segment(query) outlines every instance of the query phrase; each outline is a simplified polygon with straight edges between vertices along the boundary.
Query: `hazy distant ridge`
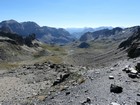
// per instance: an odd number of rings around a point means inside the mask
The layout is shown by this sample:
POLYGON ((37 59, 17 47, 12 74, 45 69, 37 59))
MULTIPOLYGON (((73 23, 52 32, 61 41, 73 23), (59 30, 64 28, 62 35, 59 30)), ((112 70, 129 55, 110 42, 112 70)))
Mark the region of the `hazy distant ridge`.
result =
POLYGON ((107 27, 103 26, 101 27, 93 28, 89 27, 81 28, 66 28, 66 29, 73 37, 80 38, 84 33, 89 32, 94 32, 100 30, 106 29, 110 29, 114 28, 110 26, 110 27, 105 26, 107 27))

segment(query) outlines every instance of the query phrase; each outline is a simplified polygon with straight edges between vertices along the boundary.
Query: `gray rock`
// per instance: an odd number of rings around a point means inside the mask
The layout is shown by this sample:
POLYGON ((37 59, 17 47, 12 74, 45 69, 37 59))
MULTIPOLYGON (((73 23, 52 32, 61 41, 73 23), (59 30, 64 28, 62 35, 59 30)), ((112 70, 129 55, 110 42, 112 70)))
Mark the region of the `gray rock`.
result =
POLYGON ((140 105, 140 101, 135 102, 138 104, 136 105, 140 105))
POLYGON ((114 76, 110 75, 109 78, 110 79, 114 79, 114 76))
POLYGON ((140 71, 140 63, 137 63, 136 68, 139 73, 140 71))
POLYGON ((70 93, 71 92, 66 92, 66 95, 69 95, 70 93))
POLYGON ((138 93, 137 96, 140 96, 140 93, 138 93))
POLYGON ((61 74, 60 77, 60 79, 57 79, 55 82, 54 80, 53 86, 54 86, 66 80, 66 78, 67 78, 71 75, 68 73, 64 73, 66 74, 61 74))
POLYGON ((91 99, 89 97, 85 100, 87 101, 82 102, 81 105, 91 104, 91 99))
POLYGON ((123 90, 123 88, 119 86, 112 84, 111 84, 110 88, 110 92, 117 93, 121 93, 123 90))
POLYGON ((115 102, 113 102, 109 105, 121 105, 115 102))
POLYGON ((133 78, 137 78, 137 74, 131 73, 128 74, 129 77, 135 79, 133 78))
POLYGON ((130 72, 135 74, 138 73, 136 69, 135 71, 135 69, 131 67, 129 68, 130 72))
POLYGON ((114 70, 113 66, 111 69, 110 67, 110 71, 114 71, 114 70))
POLYGON ((54 68, 56 67, 56 64, 51 64, 49 67, 53 69, 54 68))

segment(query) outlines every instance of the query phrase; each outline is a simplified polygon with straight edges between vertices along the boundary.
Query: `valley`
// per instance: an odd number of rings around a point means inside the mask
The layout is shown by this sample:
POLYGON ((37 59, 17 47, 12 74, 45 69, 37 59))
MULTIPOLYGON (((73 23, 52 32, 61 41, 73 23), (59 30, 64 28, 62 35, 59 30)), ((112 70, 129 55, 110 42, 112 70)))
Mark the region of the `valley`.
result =
POLYGON ((140 33, 140 27, 138 26, 127 28, 119 28, 103 29, 90 32, 86 32, 78 39, 71 36, 69 32, 64 29, 58 29, 47 27, 41 27, 36 24, 32 22, 25 22, 19 23, 13 20, 8 21, 4 21, 0 23, 0 91, 0 105, 139 105, 140 103, 140 59, 139 47, 140 33), (29 27, 26 29, 22 28, 25 26, 29 27), (48 38, 50 39, 46 40, 42 37, 48 38))

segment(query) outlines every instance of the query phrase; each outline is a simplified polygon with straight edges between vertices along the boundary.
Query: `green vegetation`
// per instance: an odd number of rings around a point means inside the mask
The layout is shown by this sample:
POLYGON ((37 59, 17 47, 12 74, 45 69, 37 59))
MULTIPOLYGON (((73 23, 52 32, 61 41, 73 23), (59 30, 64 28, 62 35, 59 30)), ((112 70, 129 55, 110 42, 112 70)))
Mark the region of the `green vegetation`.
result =
POLYGON ((38 61, 42 61, 42 62, 46 61, 50 61, 56 63, 62 63, 63 61, 63 57, 67 55, 67 53, 64 48, 60 47, 61 46, 56 46, 47 44, 44 44, 40 46, 44 49, 41 51, 37 53, 39 54, 35 54, 34 57, 37 58, 38 61))

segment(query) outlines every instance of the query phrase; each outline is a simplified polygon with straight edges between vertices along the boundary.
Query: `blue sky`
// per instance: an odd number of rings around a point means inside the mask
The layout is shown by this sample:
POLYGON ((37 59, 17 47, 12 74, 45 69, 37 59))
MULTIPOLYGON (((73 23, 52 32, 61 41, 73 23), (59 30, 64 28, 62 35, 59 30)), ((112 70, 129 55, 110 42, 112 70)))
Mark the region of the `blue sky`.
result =
POLYGON ((114 27, 119 26, 128 27, 138 25, 140 25, 140 0, 1 0, 0 5, 0 12, 1 16, 0 17, 0 21, 12 19, 19 21, 17 22, 30 21, 34 21, 40 25, 41 26, 62 27, 64 28, 69 27, 93 27, 108 26, 112 26, 114 27))

